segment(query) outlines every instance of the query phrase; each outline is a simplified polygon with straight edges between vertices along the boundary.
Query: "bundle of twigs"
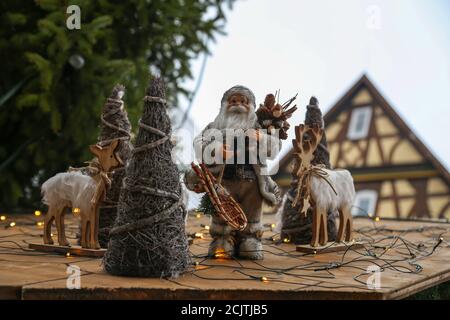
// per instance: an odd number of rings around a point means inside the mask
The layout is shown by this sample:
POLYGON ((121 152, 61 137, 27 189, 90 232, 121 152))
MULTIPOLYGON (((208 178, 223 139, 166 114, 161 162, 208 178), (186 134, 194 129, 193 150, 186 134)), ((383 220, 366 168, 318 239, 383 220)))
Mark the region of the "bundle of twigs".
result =
POLYGON ((197 165, 193 163, 191 165, 194 171, 199 178, 200 186, 196 189, 198 192, 205 191, 212 203, 217 214, 228 224, 233 228, 240 231, 244 230, 247 225, 247 219, 244 212, 239 205, 223 186, 221 185, 220 180, 222 178, 217 179, 214 177, 204 164, 197 165))
POLYGON ((259 123, 263 129, 267 129, 269 133, 277 129, 279 130, 279 138, 284 140, 287 139, 287 132, 290 126, 287 121, 297 109, 296 105, 289 107, 297 98, 297 94, 282 104, 277 101, 277 95, 279 99, 279 91, 275 94, 267 94, 264 103, 260 105, 256 112, 258 119, 259 123))

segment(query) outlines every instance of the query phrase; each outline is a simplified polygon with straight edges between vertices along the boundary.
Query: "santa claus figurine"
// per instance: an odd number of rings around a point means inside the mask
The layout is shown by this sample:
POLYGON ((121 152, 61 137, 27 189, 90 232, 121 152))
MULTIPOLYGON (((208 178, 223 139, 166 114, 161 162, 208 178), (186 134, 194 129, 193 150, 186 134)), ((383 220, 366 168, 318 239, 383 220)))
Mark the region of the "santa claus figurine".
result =
POLYGON ((246 87, 238 85, 226 91, 222 97, 220 111, 213 122, 208 125, 194 140, 194 146, 197 160, 206 164, 208 169, 218 178, 222 185, 237 202, 247 217, 247 226, 241 231, 234 229, 219 216, 213 214, 210 229, 210 233, 213 239, 209 248, 209 255, 213 257, 220 253, 220 256, 226 255, 255 260, 263 258, 261 239, 263 231, 262 219, 262 207, 263 201, 267 201, 270 205, 276 205, 279 201, 279 188, 267 173, 266 159, 274 159, 281 147, 281 142, 275 131, 270 133, 260 127, 257 120, 255 98, 254 94, 246 87))

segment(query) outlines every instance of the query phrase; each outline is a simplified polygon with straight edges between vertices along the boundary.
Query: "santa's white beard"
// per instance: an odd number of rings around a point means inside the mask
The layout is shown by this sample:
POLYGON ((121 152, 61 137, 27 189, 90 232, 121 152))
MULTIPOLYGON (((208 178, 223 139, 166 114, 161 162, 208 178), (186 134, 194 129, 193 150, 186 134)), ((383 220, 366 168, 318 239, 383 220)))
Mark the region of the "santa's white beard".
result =
POLYGON ((250 111, 243 112, 241 111, 248 110, 245 106, 238 106, 229 108, 225 105, 224 107, 223 105, 219 114, 216 118, 214 122, 217 129, 228 129, 226 128, 235 129, 240 129, 247 130, 245 129, 255 128, 255 124, 257 119, 256 115, 252 107, 250 111))

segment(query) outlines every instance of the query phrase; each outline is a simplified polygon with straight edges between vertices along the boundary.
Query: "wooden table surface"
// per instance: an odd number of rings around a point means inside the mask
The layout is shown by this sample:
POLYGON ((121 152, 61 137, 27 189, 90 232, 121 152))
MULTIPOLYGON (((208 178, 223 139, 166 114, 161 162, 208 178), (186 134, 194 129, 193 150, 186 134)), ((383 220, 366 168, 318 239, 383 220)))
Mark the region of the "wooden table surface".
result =
MULTIPOLYGON (((271 224, 275 222, 275 215, 266 215, 264 221, 267 230, 264 234, 265 259, 261 261, 230 260, 220 259, 213 260, 205 258, 210 238, 204 226, 209 224, 209 217, 192 215, 188 219, 187 233, 203 232, 204 239, 196 238, 190 248, 195 264, 189 272, 176 279, 135 278, 111 276, 102 269, 101 259, 61 255, 38 252, 28 249, 28 242, 41 243, 42 227, 36 224, 44 218, 30 215, 12 215, 0 223, 0 299, 241 299, 401 299, 450 279, 450 224, 410 221, 374 220, 363 218, 354 219, 355 239, 367 241, 364 248, 323 254, 307 254, 296 252, 294 244, 286 243, 278 244, 272 240, 271 224), (81 289, 67 289, 67 269, 71 264, 81 269, 81 289), (367 278, 379 276, 380 288, 368 288, 367 278), (380 274, 370 274, 367 269, 380 267, 380 274), (8 227, 12 220, 17 224, 13 227, 8 227)), ((66 217, 67 222, 66 233, 73 242, 78 222, 72 217, 66 217)))

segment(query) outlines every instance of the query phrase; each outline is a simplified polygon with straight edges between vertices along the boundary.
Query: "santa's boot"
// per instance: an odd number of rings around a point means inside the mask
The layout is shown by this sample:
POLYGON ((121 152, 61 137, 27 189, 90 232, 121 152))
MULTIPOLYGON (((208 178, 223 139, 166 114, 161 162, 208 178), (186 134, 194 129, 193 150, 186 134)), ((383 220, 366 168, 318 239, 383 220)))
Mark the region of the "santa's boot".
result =
POLYGON ((240 258, 254 260, 263 260, 264 256, 262 248, 261 238, 263 233, 263 230, 261 222, 251 222, 253 223, 248 223, 248 227, 242 232, 237 232, 237 237, 239 242, 238 249, 238 255, 240 258))
POLYGON ((208 252, 208 256, 218 258, 230 258, 236 254, 234 249, 235 245, 235 241, 234 237, 232 233, 232 229, 226 222, 221 219, 217 217, 213 216, 212 221, 210 228, 210 234, 213 239, 210 244, 208 252))

